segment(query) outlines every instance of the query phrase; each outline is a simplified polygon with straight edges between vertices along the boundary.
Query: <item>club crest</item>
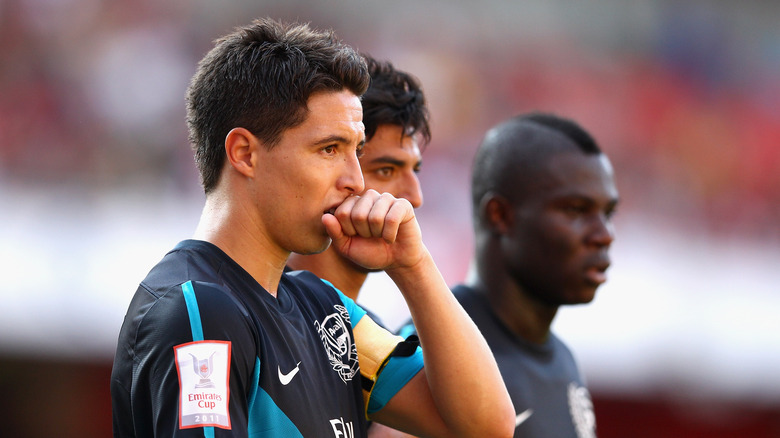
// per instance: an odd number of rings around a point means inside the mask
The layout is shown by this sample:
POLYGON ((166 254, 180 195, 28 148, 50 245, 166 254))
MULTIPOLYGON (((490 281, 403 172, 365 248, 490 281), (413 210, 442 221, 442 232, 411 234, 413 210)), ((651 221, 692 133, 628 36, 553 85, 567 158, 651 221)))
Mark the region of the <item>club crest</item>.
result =
POLYGON ((314 324, 320 336, 328 356, 331 366, 345 383, 352 380, 359 370, 357 351, 349 326, 350 322, 348 311, 344 306, 338 305, 333 305, 337 312, 329 315, 321 321, 315 321, 314 324))

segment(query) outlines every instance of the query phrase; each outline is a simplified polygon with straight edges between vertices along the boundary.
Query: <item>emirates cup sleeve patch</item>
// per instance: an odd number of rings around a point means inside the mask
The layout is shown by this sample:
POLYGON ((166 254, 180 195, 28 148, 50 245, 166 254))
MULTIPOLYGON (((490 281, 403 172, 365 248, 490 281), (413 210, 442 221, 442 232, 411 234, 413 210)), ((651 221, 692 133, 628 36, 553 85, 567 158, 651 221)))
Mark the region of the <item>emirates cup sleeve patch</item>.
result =
POLYGON ((230 341, 197 341, 179 345, 174 347, 180 389, 179 400, 179 429, 211 426, 227 429, 231 429, 230 419, 228 413, 229 391, 229 377, 231 346, 230 341))

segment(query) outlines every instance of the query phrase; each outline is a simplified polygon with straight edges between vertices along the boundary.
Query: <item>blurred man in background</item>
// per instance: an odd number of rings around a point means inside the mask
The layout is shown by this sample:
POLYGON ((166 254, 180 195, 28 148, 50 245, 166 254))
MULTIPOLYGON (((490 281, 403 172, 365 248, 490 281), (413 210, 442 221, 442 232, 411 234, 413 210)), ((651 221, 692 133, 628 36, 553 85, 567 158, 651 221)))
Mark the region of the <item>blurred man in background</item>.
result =
MULTIPOLYGON (((610 161, 590 135, 575 122, 549 114, 534 113, 514 117, 496 126, 486 134, 474 160, 472 180, 472 205, 475 236, 475 252, 467 281, 453 288, 453 292, 485 336, 498 363, 516 410, 515 437, 586 438, 595 437, 595 417, 592 402, 582 375, 570 350, 550 329, 559 306, 590 303, 598 287, 606 281, 606 271, 610 264, 609 250, 614 238, 612 219, 619 198, 610 161)), ((400 329, 402 336, 414 332, 413 324, 400 329)))

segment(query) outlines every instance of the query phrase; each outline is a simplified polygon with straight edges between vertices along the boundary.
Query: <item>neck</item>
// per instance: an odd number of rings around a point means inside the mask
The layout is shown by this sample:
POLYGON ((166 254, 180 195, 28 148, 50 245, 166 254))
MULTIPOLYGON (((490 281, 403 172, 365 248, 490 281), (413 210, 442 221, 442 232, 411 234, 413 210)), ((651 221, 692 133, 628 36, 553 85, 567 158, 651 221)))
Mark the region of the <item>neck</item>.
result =
POLYGON ((367 277, 368 272, 355 264, 339 255, 331 246, 328 249, 318 254, 309 255, 291 254, 287 263, 289 267, 295 270, 306 270, 311 272, 321 278, 330 282, 338 289, 347 296, 353 300, 357 300, 361 288, 367 277))
POLYGON ((216 195, 208 195, 207 200, 193 238, 209 242, 217 246, 246 271, 269 293, 276 297, 278 286, 289 252, 273 244, 256 221, 251 218, 241 214, 241 210, 233 208, 228 199, 221 199, 216 195))
MULTIPOLYGON (((476 274, 470 277, 466 284, 480 293, 485 294, 492 311, 507 329, 517 337, 531 343, 542 344, 548 340, 550 333, 550 328, 559 306, 553 306, 537 299, 526 291, 512 279, 502 273, 493 272, 488 268, 478 269, 476 274)), ((490 266, 501 266, 498 264, 490 264, 490 266)))

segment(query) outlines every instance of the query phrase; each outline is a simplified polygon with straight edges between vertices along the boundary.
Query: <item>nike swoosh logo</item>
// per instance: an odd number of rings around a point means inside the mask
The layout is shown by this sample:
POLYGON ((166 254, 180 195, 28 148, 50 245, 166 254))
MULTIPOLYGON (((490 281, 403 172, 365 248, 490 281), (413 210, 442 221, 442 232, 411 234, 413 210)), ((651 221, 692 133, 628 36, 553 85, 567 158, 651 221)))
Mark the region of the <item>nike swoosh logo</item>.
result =
POLYGON ((278 375, 279 379, 283 386, 284 385, 288 385, 296 374, 297 374, 299 370, 300 360, 296 365, 296 366, 293 370, 286 374, 282 373, 280 368, 278 365, 278 375))
POLYGON ((517 427, 525 421, 532 415, 533 411, 532 409, 528 409, 523 412, 517 415, 516 418, 515 423, 516 427, 517 427))

